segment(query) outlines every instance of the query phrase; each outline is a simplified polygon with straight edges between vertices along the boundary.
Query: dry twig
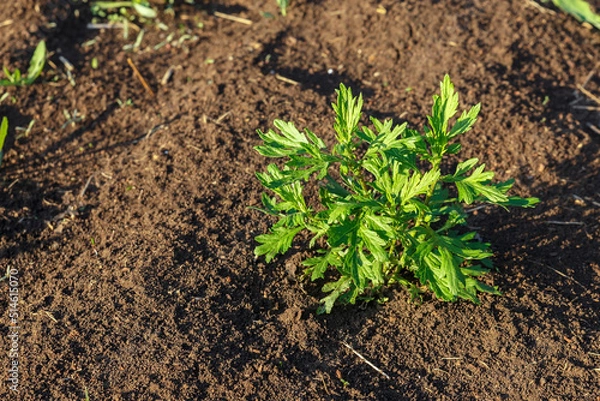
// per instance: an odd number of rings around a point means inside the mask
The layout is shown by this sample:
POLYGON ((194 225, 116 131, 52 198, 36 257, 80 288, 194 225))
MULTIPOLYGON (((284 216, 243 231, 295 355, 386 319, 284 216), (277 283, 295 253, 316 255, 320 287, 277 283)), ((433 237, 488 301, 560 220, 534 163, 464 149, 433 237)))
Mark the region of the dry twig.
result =
POLYGON ((341 341, 342 344, 349 349, 356 355, 372 368, 382 375, 388 379, 390 379, 390 376, 388 375, 359 353, 357 351, 344 341, 341 341))
POLYGON ((253 23, 251 20, 244 18, 231 15, 215 11, 213 16, 220 18, 229 20, 247 25, 252 25, 253 23))
POLYGON ((135 75, 142 84, 148 93, 153 97, 156 96, 154 92, 148 84, 147 82, 141 74, 131 59, 132 58, 127 58, 127 61, 130 66, 133 70, 135 75))

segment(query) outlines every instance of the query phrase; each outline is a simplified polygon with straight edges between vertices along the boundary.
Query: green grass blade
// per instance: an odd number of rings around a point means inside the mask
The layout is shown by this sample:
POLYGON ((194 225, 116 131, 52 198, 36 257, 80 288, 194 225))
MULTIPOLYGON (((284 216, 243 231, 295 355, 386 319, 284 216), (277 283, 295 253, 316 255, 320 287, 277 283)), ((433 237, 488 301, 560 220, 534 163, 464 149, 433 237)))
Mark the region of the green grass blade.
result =
POLYGON ((0 164, 1 166, 3 155, 3 149, 4 143, 8 133, 8 121, 7 117, 3 117, 2 121, 0 124, 0 164))

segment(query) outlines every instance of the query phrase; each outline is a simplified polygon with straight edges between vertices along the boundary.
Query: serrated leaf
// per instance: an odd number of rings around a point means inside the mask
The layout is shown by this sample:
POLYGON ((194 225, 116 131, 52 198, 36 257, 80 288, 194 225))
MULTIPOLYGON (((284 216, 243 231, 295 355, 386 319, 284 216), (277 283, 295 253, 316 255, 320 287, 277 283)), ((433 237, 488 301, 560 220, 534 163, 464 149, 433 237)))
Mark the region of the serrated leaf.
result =
POLYGON ((359 251, 359 256, 362 262, 362 268, 365 277, 371 281, 373 286, 378 287, 384 283, 384 278, 382 269, 383 263, 376 259, 371 259, 360 250, 359 251))
POLYGON ((258 131, 259 136, 263 141, 265 145, 256 146, 255 149, 262 155, 268 157, 278 157, 287 156, 304 152, 303 144, 309 144, 308 140, 305 135, 298 130, 292 122, 286 122, 282 120, 275 120, 273 124, 279 130, 281 134, 271 129, 265 133, 259 130, 258 131))
POLYGON ((344 146, 350 143, 354 134, 358 127, 363 103, 362 94, 357 97, 354 97, 351 89, 340 83, 340 88, 336 90, 337 96, 337 101, 332 106, 336 114, 336 118, 334 128, 337 134, 337 138, 339 143, 344 146))
POLYGON ((362 127, 362 129, 356 132, 357 136, 366 143, 370 143, 375 139, 377 135, 370 128, 366 127, 362 127))
POLYGON ((447 137, 450 139, 462 134, 470 130, 475 123, 481 107, 480 102, 471 108, 468 112, 464 111, 461 115, 448 133, 447 137))
POLYGON ((465 267, 461 268, 463 274, 470 276, 474 276, 474 277, 483 275, 489 272, 489 270, 484 268, 480 265, 471 265, 473 266, 465 267))
POLYGON ((363 226, 361 226, 358 231, 358 235, 363 241, 366 247, 375 258, 377 260, 380 262, 384 262, 388 259, 387 254, 384 248, 387 242, 378 236, 377 232, 371 230, 363 226))
MULTIPOLYGON (((467 260, 475 259, 479 260, 492 257, 493 253, 488 250, 488 243, 470 242, 470 235, 465 235, 461 237, 453 237, 441 235, 435 237, 435 241, 442 246, 461 258, 467 260)), ((471 235, 475 233, 467 233, 471 235)))
POLYGON ((456 170, 453 176, 453 178, 458 179, 460 179, 469 171, 479 162, 479 158, 472 158, 462 162, 458 163, 456 170))
POLYGON ((361 290, 365 288, 365 277, 363 269, 362 270, 363 263, 360 257, 358 247, 353 244, 355 246, 350 246, 346 254, 343 259, 343 265, 344 271, 348 273, 352 278, 354 285, 361 290))
POLYGON ((440 177, 440 173, 437 169, 435 170, 430 170, 423 174, 416 171, 412 174, 402 189, 400 195, 404 203, 411 199, 417 196, 422 195, 427 193, 431 186, 435 184, 440 177))
POLYGON ((259 235, 254 239, 261 244, 255 248, 254 252, 257 257, 264 255, 268 264, 277 254, 285 253, 290 248, 294 237, 304 228, 300 227, 295 227, 289 228, 280 226, 276 226, 272 228, 270 233, 259 235))
POLYGON ((393 227, 395 220, 389 217, 382 216, 371 214, 366 214, 364 218, 365 223, 372 229, 378 232, 384 234, 388 238, 395 238, 395 231, 393 227))
POLYGON ((306 135, 312 143, 316 145, 318 149, 322 149, 326 147, 325 143, 317 136, 311 131, 309 129, 305 129, 305 133, 306 135))
POLYGON ((281 170, 276 164, 270 164, 267 168, 267 172, 263 173, 257 172, 256 175, 262 185, 271 190, 288 203, 280 207, 290 209, 294 208, 298 210, 306 212, 307 210, 306 204, 302 192, 302 187, 299 182, 293 180, 298 176, 295 176, 293 171, 287 170, 281 170))
POLYGON ((324 187, 327 191, 341 198, 345 198, 351 195, 351 193, 338 182, 330 176, 326 176, 325 178, 326 182, 325 181, 324 187))
POLYGON ((337 255, 334 251, 330 250, 322 256, 305 259, 302 263, 303 265, 308 267, 307 271, 311 273, 311 281, 323 278, 326 271, 329 266, 337 266, 339 263, 337 255))
POLYGON ((278 207, 276 198, 270 198, 266 193, 262 193, 261 198, 261 200, 266 209, 265 208, 264 212, 271 215, 278 215, 281 209, 278 207))
POLYGON ((339 224, 331 226, 328 232, 328 242, 332 247, 336 247, 342 244, 346 244, 354 242, 356 238, 356 233, 359 227, 359 221, 357 220, 346 219, 339 224))
POLYGON ((322 221, 318 220, 310 223, 306 225, 306 228, 311 231, 314 235, 311 239, 309 243, 309 249, 315 246, 317 240, 322 237, 326 235, 328 231, 330 226, 326 223, 322 221))
POLYGON ((317 314, 327 313, 328 314, 330 313, 336 301, 341 295, 349 290, 352 284, 352 279, 349 277, 343 275, 338 281, 324 285, 322 289, 323 292, 332 292, 329 296, 325 297, 320 300, 321 306, 317 309, 317 314))
POLYGON ((476 197, 481 196, 486 201, 499 204, 508 201, 508 197, 499 189, 493 185, 489 185, 489 181, 493 178, 494 174, 493 172, 484 172, 485 164, 482 164, 469 176, 455 182, 458 191, 459 199, 467 204, 473 203, 476 197))
POLYGON ((425 285, 429 287, 439 299, 447 299, 448 297, 443 288, 439 284, 433 269, 429 266, 431 264, 435 265, 435 262, 432 262, 433 258, 428 254, 418 266, 415 271, 415 275, 423 285, 425 285))
POLYGON ((331 206, 330 211, 328 218, 327 223, 331 225, 339 221, 346 220, 350 213, 357 207, 353 204, 349 203, 336 203, 335 205, 331 206))
POLYGON ((447 248, 443 247, 438 247, 438 251, 440 256, 440 267, 443 273, 446 278, 446 284, 449 290, 453 297, 457 296, 460 290, 460 288, 464 286, 464 281, 465 279, 458 265, 454 259, 451 252, 447 248))
POLYGON ((446 74, 440 85, 440 95, 434 95, 434 104, 432 110, 432 114, 429 118, 429 121, 434 134, 439 138, 446 136, 449 120, 456 114, 458 106, 458 95, 454 90, 454 86, 451 81, 449 76, 446 74))

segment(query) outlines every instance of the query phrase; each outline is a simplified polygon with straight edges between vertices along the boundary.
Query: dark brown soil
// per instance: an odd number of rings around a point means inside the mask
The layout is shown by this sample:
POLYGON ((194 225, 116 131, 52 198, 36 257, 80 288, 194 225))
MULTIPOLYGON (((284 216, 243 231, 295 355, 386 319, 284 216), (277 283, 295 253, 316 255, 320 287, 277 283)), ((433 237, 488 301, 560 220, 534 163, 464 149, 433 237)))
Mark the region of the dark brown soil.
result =
MULTIPOLYGON (((176 6, 174 16, 160 16, 168 30, 146 25, 142 43, 135 51, 122 48, 135 42, 135 30, 124 40, 121 30, 88 30, 88 6, 59 0, 19 0, 0 3, 0 63, 24 69, 37 41, 45 38, 52 55, 41 79, 31 87, 4 89, 11 95, 0 104, 0 116, 8 116, 11 126, 0 178, 0 275, 9 266, 19 271, 20 400, 83 400, 86 388, 93 400, 600 400, 600 111, 578 86, 600 96, 600 34, 562 13, 548 13, 525 0, 292 1, 286 18, 279 17, 275 0, 240 0, 176 6), (489 276, 505 295, 483 297, 481 307, 467 302, 442 303, 429 296, 416 306, 403 289, 392 288, 387 303, 335 309, 330 316, 315 316, 319 287, 298 283, 300 247, 268 264, 253 257, 254 236, 265 232, 270 222, 247 206, 258 205, 262 189, 253 174, 268 163, 252 150, 259 142, 256 129, 267 129, 275 118, 291 120, 331 140, 333 119, 329 106, 340 81, 365 94, 365 113, 421 126, 443 74, 450 73, 465 106, 481 101, 483 111, 476 127, 462 138, 463 157, 478 157, 502 179, 516 178, 515 194, 542 198, 536 209, 506 211, 499 209, 479 210, 471 222, 494 247, 498 270, 489 276), (133 74, 126 58, 132 59, 157 96, 151 97, 133 74), (215 17, 214 10, 252 20, 249 26, 215 17), (61 55, 74 64, 75 87, 65 78, 61 55), (345 342, 390 376, 385 378, 347 348, 345 342), (86 119, 68 125, 62 110, 76 111, 86 119), (159 83, 170 66, 175 71, 168 85, 159 83), (27 136, 14 128, 27 126, 32 118, 37 120, 27 136), (173 31, 173 43, 155 49, 173 31)), ((0 399, 17 399, 7 382, 10 359, 2 356, 0 399)), ((4 313, 0 325, 2 355, 9 355, 9 312, 4 313)), ((3 280, 0 308, 8 310, 9 283, 3 280)))

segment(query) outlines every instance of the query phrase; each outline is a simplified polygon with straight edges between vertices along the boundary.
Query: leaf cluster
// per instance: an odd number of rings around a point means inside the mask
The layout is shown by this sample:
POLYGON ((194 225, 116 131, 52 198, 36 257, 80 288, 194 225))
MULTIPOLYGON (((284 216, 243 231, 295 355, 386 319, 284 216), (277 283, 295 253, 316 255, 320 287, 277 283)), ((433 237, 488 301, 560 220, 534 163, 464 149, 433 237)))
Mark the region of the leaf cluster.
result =
POLYGON ((303 261, 306 276, 313 280, 335 277, 323 285, 322 290, 329 294, 322 299, 319 311, 329 313, 336 302, 353 304, 359 299, 374 299, 385 285, 399 283, 409 287, 412 294, 419 292, 415 279, 442 300, 451 301, 462 298, 478 303, 477 292, 499 293, 497 289, 478 280, 491 268, 490 244, 479 242, 477 233, 467 230, 465 206, 480 203, 508 206, 532 207, 538 199, 507 196, 513 181, 493 182, 494 174, 475 158, 458 163, 452 171, 444 172, 441 167, 444 158, 458 153, 462 146, 454 139, 472 129, 480 109, 479 103, 456 117, 459 99, 449 76, 440 84, 440 94, 433 97, 433 108, 423 133, 402 124, 370 118, 371 127, 359 126, 363 96, 353 96, 351 89, 341 84, 334 104, 336 144, 329 147, 309 129, 299 131, 292 122, 274 120, 275 130, 257 131, 263 143, 255 148, 264 157, 284 159, 283 165, 269 164, 266 171, 256 175, 271 195, 263 193, 261 211, 278 219, 268 233, 256 236, 255 256, 264 256, 268 263, 289 249, 298 233, 305 231, 310 235, 309 247, 317 249, 314 256, 303 261), (310 181, 319 183, 319 207, 310 207, 305 194, 306 184, 310 181))
POLYGON ((0 80, 0 86, 20 86, 31 85, 40 75, 44 67, 46 59, 46 45, 44 41, 40 41, 35 50, 30 61, 26 77, 22 75, 20 70, 18 69, 11 73, 5 65, 3 69, 6 79, 0 80))

